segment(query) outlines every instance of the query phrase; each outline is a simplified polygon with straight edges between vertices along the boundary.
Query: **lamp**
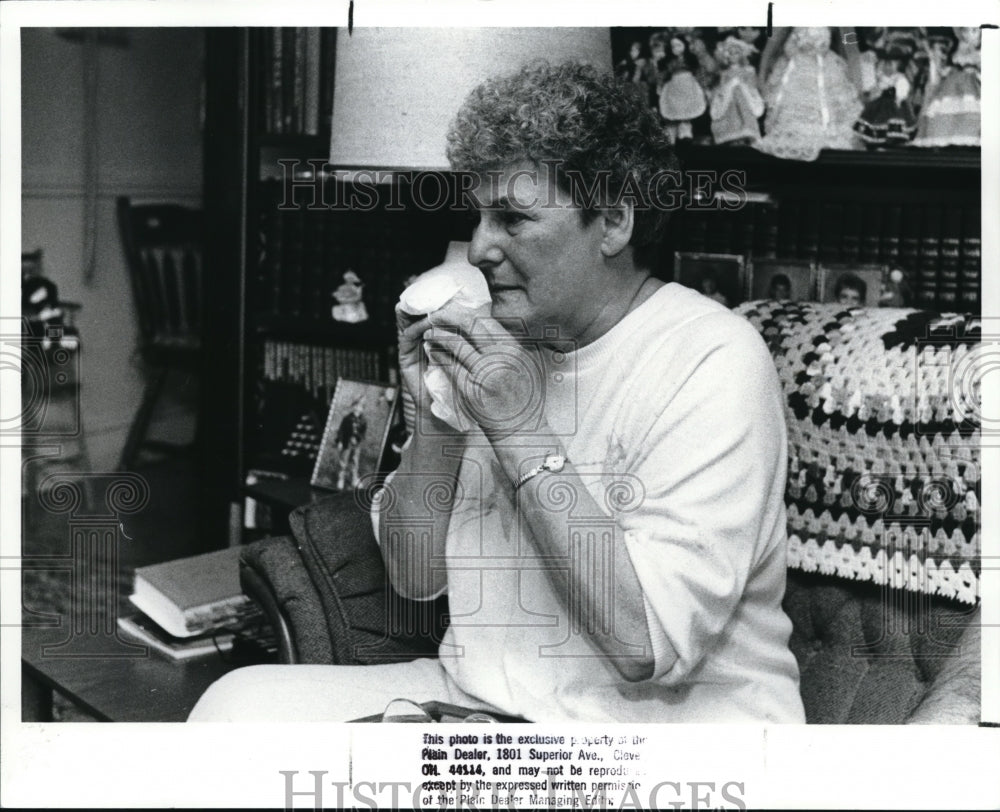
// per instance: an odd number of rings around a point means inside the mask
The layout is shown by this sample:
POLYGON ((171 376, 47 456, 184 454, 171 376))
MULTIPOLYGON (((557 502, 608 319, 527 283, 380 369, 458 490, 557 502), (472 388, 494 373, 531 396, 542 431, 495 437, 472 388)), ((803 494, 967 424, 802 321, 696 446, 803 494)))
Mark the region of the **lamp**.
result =
POLYGON ((447 128, 469 91, 487 77, 511 72, 539 57, 554 63, 575 59, 611 69, 610 29, 606 28, 354 28, 352 34, 340 28, 337 38, 330 165, 336 170, 447 170, 445 149, 447 128))

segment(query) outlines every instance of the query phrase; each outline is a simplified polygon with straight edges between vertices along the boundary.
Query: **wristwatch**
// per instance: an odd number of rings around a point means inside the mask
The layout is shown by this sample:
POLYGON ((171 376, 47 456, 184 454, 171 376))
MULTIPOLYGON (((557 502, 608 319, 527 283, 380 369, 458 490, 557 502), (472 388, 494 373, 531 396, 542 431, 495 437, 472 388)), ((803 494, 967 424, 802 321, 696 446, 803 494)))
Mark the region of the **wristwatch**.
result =
POLYGON ((517 490, 528 481, 544 471, 549 471, 554 473, 558 473, 562 471, 567 461, 565 456, 558 454, 547 455, 542 463, 527 471, 515 482, 514 489, 517 490))

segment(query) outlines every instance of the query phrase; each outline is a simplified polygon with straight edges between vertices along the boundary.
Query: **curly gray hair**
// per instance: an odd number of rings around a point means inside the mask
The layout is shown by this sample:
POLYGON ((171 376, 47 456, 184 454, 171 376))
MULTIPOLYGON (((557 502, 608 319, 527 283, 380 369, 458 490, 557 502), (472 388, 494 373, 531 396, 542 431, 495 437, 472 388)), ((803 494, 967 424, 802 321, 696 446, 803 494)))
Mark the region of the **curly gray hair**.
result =
POLYGON ((489 79, 470 92, 448 132, 447 156, 454 171, 482 174, 525 161, 555 165, 557 182, 581 207, 585 222, 595 217, 598 206, 613 204, 628 195, 635 205, 635 222, 631 243, 637 265, 650 267, 669 218, 669 208, 660 204, 655 186, 665 173, 679 173, 679 165, 659 119, 633 84, 620 82, 613 75, 586 64, 572 62, 560 64, 534 63, 511 75, 489 79), (595 200, 584 192, 598 188, 605 199, 595 200))

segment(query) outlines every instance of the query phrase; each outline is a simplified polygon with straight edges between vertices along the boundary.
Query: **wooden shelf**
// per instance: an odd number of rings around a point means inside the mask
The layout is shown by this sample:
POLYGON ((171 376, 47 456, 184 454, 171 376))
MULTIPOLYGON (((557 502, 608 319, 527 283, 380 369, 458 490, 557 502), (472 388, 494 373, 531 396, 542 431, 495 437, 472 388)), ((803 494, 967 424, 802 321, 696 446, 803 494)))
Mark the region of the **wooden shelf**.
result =
POLYGON ((287 317, 258 317, 252 329, 259 337, 289 340, 300 340, 305 342, 368 349, 384 349, 386 343, 386 330, 370 321, 358 324, 349 324, 333 321, 317 322, 287 317))
POLYGON ((862 170, 876 168, 929 169, 979 171, 981 164, 981 150, 972 148, 938 148, 934 149, 904 148, 873 151, 865 150, 823 150, 817 160, 813 162, 791 160, 778 158, 747 146, 727 146, 680 144, 676 152, 685 167, 696 161, 711 165, 730 164, 735 167, 751 165, 765 165, 792 167, 826 166, 845 167, 862 170))

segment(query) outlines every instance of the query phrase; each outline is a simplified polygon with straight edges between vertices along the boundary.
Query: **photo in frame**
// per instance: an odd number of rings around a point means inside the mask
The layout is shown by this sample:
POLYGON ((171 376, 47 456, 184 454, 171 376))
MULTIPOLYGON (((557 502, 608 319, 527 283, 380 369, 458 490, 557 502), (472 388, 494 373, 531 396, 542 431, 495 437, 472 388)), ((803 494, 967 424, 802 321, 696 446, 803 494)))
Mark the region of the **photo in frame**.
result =
POLYGON ((817 268, 815 264, 808 261, 791 259, 792 260, 768 259, 753 260, 749 265, 748 274, 750 281, 750 298, 754 300, 768 299, 797 302, 806 301, 816 301, 816 288, 817 268))
POLYGON ((830 265, 820 266, 820 301, 824 303, 840 303, 846 306, 878 307, 883 283, 888 271, 887 267, 882 265, 851 265, 830 265))
POLYGON ((363 485, 370 476, 380 472, 388 438, 394 415, 397 411, 398 389, 394 386, 368 381, 339 378, 335 388, 310 484, 314 487, 329 490, 348 490, 363 485))
POLYGON ((744 256, 735 254, 682 252, 674 252, 674 281, 691 288, 731 308, 743 302, 745 298, 746 269, 744 256))

